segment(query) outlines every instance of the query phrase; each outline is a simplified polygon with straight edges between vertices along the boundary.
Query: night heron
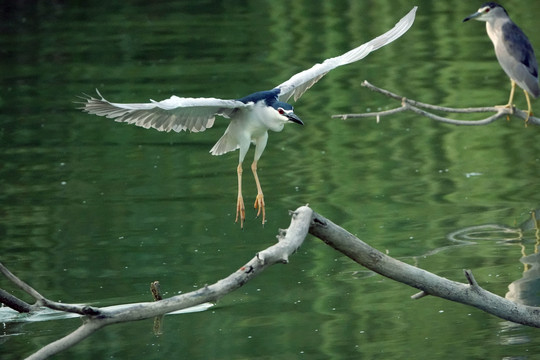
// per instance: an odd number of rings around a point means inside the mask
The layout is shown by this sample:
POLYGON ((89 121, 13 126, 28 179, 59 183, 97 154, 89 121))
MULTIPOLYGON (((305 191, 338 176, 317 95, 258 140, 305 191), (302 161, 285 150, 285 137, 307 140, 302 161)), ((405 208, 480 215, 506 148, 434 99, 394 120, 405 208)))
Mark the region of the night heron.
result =
MULTIPOLYGON (((242 193, 242 164, 251 142, 255 144, 254 160, 251 166, 257 189, 257 194, 254 206, 258 216, 262 214, 262 223, 265 224, 265 205, 263 193, 257 174, 257 164, 267 144, 268 130, 278 132, 282 130, 285 124, 290 122, 303 125, 302 121, 294 114, 292 106, 285 102, 292 97, 296 100, 307 90, 327 73, 334 68, 360 60, 372 52, 402 36, 413 24, 417 7, 415 7, 392 28, 392 29, 378 37, 340 56, 329 59, 295 75, 285 82, 270 90, 258 92, 236 100, 226 100, 214 98, 184 98, 175 96, 159 102, 153 100, 149 103, 122 104, 109 102, 98 92, 99 98, 88 96, 85 100, 83 111, 127 123, 168 132, 172 130, 178 132, 186 130, 194 132, 202 131, 213 126, 216 114, 231 120, 223 135, 210 151, 211 155, 221 155, 239 148, 239 162, 237 167, 238 191, 236 214, 236 222, 240 219, 241 228, 245 219, 245 211, 242 193)), ((321 111, 325 104, 321 104, 321 111)))
POLYGON ((505 107, 511 108, 513 100, 516 84, 524 90, 528 107, 526 121, 532 113, 529 94, 536 98, 540 93, 538 81, 538 66, 534 51, 527 37, 524 33, 510 18, 506 10, 500 5, 494 2, 488 2, 481 6, 476 13, 472 14, 464 19, 463 22, 473 19, 486 22, 486 27, 487 33, 494 46, 496 56, 501 66, 511 81, 511 90, 509 100, 505 107))

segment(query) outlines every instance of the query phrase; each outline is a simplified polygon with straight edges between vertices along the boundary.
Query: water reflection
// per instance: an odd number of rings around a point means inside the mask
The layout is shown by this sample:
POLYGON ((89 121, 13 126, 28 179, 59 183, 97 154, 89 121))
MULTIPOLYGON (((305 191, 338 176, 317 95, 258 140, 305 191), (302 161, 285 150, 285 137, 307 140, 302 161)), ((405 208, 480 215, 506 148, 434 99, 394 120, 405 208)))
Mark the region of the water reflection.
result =
MULTIPOLYGON (((444 246, 429 253, 428 255, 433 255, 456 247, 467 246, 479 247, 485 245, 499 247, 499 246, 517 248, 521 256, 519 261, 522 265, 521 278, 511 281, 507 286, 506 299, 525 305, 534 306, 540 306, 540 256, 538 249, 540 242, 540 210, 536 209, 530 212, 527 220, 515 227, 498 224, 487 224, 466 227, 450 233, 447 238, 456 245, 444 246)), ((500 329, 498 336, 500 345, 511 346, 527 345, 531 343, 532 339, 524 326, 507 321, 503 321, 499 323, 500 329)), ((512 256, 510 252, 505 256, 512 256)), ((528 358, 519 356, 516 358, 528 358)), ((497 273, 496 276, 502 275, 497 273)))
POLYGON ((540 242, 540 228, 539 226, 540 214, 539 208, 530 213, 530 217, 525 221, 516 227, 512 227, 496 224, 490 224, 467 227, 451 233, 448 237, 451 241, 461 244, 471 245, 486 241, 493 242, 504 245, 509 245, 519 247, 521 256, 519 260, 523 265, 522 277, 514 281, 508 285, 508 291, 505 296, 508 299, 524 305, 537 306, 540 304, 540 256, 538 249, 540 242))
POLYGON ((540 306, 540 253, 537 251, 540 244, 540 209, 537 209, 531 213, 530 218, 519 226, 519 230, 525 233, 529 233, 534 232, 534 244, 532 249, 526 249, 531 247, 530 243, 532 242, 530 238, 524 237, 518 244, 521 249, 521 256, 520 261, 523 265, 524 269, 522 278, 513 282, 508 286, 509 290, 506 295, 506 298, 525 305, 536 306, 540 306))

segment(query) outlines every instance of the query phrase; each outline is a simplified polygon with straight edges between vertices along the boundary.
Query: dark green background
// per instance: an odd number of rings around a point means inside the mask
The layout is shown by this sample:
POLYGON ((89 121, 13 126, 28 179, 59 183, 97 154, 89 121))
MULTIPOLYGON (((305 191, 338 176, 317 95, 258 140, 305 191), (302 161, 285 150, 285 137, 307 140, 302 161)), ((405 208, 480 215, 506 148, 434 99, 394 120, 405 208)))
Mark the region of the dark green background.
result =
MULTIPOLYGON (((501 241, 517 234, 481 233, 474 245, 451 241, 449 233, 488 222, 517 228, 540 203, 538 180, 540 161, 539 128, 514 119, 480 127, 454 127, 404 113, 380 120, 336 120, 332 114, 374 111, 399 105, 360 86, 363 79, 416 100, 452 107, 504 105, 509 93, 509 80, 498 65, 482 22, 460 22, 481 5, 466 1, 269 1, 41 1, 3 1, 0 12, 0 261, 50 299, 101 306, 150 300, 149 282, 159 280, 167 296, 196 289, 231 273, 262 249, 274 243, 278 229, 289 226, 288 211, 305 204, 392 256, 454 280, 464 281, 462 269, 471 269, 482 287, 504 296, 510 283, 529 277, 527 303, 540 304, 533 268, 525 274, 521 256, 534 252, 534 231, 525 231, 521 240, 501 241), (258 167, 267 205, 267 224, 263 227, 249 208, 243 232, 235 222, 237 152, 214 158, 208 152, 227 126, 226 119, 217 118, 215 127, 203 133, 159 133, 80 113, 77 96, 98 89, 113 102, 143 102, 177 96, 238 98, 255 91, 270 89, 319 61, 340 54, 388 30, 415 5, 419 6, 416 22, 406 35, 357 63, 332 71, 294 105, 305 126, 288 125, 282 133, 273 133, 258 167)), ((168 358, 285 359, 374 359, 443 358, 456 359, 533 358, 540 350, 538 330, 516 326, 472 308, 431 297, 409 300, 415 290, 368 272, 311 236, 287 266, 275 266, 206 312, 165 317, 162 336, 153 336, 151 320, 108 327, 56 359, 161 359, 168 358)), ((81 320, 4 323, 0 313, 0 358, 19 359, 76 328, 81 320)), ((537 30, 540 2, 512 1, 503 4, 540 50, 540 34, 537 30)), ((257 190, 246 164, 244 191, 246 206, 253 202, 257 190)), ((520 91, 514 101, 523 108, 525 101, 520 91)), ((0 288, 14 289, 2 278, 0 288)))

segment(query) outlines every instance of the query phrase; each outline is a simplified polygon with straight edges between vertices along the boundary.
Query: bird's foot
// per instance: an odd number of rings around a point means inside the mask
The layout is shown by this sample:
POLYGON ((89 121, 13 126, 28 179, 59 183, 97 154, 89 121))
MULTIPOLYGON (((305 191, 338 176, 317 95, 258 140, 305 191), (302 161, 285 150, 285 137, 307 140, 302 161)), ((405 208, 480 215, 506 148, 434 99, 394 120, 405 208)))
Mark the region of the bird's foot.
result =
POLYGON ((528 125, 529 119, 532 115, 533 117, 533 115, 532 111, 527 111, 527 114, 525 120, 525 124, 526 128, 528 125))
POLYGON ((263 226, 265 222, 266 221, 265 216, 265 208, 264 197, 262 193, 258 193, 254 204, 254 208, 259 210, 257 212, 257 217, 262 213, 262 222, 263 226))
POLYGON ((239 195, 237 200, 237 204, 236 217, 235 222, 238 222, 239 217, 240 219, 241 228, 243 228, 243 224, 245 219, 245 208, 243 198, 241 195, 239 195))
MULTIPOLYGON (((511 113, 513 114, 515 112, 516 108, 514 104, 509 104, 511 103, 504 105, 497 105, 493 107, 498 108, 502 108, 511 109, 511 113)), ((529 118, 534 115, 532 111, 526 111, 525 122, 525 126, 527 126, 529 121, 529 118)), ((510 115, 507 115, 506 118, 508 122, 510 119, 510 115)))
MULTIPOLYGON (((496 105, 493 107, 498 108, 512 109, 511 110, 512 115, 514 113, 515 105, 510 103, 503 105, 496 105)), ((507 115, 506 118, 507 121, 511 120, 510 119, 510 115, 507 115)))

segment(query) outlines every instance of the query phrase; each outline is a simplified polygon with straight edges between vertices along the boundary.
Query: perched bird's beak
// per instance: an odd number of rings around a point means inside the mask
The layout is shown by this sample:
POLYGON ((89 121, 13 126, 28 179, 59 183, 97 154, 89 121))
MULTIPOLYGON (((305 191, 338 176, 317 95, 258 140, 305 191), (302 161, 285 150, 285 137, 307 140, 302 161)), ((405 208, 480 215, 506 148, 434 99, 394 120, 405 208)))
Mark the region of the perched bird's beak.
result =
POLYGON ((483 13, 477 12, 475 13, 474 13, 470 15, 464 19, 463 18, 463 22, 465 22, 469 20, 473 19, 481 15, 483 13))
POLYGON ((300 118, 293 113, 290 113, 285 115, 288 119, 290 121, 301 125, 305 125, 304 124, 300 118))

